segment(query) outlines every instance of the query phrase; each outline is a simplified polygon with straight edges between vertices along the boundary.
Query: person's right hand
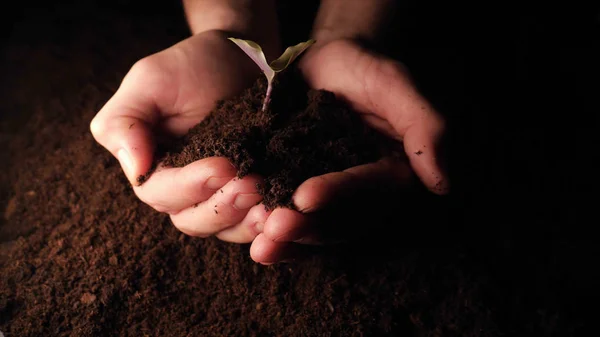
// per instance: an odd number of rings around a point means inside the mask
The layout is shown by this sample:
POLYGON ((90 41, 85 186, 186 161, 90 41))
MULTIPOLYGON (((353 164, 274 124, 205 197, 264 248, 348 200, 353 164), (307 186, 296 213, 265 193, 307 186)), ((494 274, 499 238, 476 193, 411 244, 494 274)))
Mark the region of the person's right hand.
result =
POLYGON ((255 187, 259 177, 248 176, 243 179, 235 179, 236 169, 226 159, 214 157, 197 161, 181 168, 160 168, 140 187, 136 182, 138 176, 146 174, 152 166, 156 135, 159 131, 174 136, 181 136, 210 113, 217 101, 239 93, 260 75, 258 68, 222 31, 207 31, 193 36, 165 50, 138 61, 127 74, 118 90, 91 122, 90 128, 94 138, 118 159, 137 196, 143 201, 158 211, 169 213, 175 226, 186 234, 203 237, 214 235, 225 241, 244 243, 251 242, 258 233, 255 227, 267 217, 264 206, 256 204, 262 200, 255 187))

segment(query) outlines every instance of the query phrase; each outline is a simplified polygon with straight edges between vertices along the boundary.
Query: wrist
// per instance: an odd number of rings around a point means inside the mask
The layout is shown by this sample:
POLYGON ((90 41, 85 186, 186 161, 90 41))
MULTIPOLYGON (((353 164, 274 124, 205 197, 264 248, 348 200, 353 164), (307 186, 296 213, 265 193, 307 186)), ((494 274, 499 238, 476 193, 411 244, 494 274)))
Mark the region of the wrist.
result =
POLYGON ((280 49, 279 34, 274 0, 184 0, 185 15, 191 32, 194 35, 209 31, 221 31, 233 37, 251 40, 259 44, 264 50, 267 57, 277 55, 280 49))
POLYGON ((361 40, 367 42, 375 42, 387 25, 395 9, 396 0, 372 0, 368 1, 360 0, 322 0, 313 28, 312 37, 320 44, 339 39, 352 39, 361 40))

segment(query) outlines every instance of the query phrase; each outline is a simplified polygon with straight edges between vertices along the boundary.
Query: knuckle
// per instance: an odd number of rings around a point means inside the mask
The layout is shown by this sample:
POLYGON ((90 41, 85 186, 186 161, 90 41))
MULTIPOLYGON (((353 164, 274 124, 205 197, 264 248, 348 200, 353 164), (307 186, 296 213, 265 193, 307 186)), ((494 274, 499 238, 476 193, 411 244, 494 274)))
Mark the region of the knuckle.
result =
POLYGON ((132 87, 138 86, 143 83, 144 87, 148 89, 152 89, 159 82, 159 78, 161 73, 161 66, 152 55, 139 60, 133 64, 129 71, 124 77, 123 82, 124 87, 132 87))
POLYGON ((175 65, 163 57, 157 54, 143 58, 135 62, 123 80, 122 86, 130 91, 138 92, 147 99, 154 99, 169 102, 175 98, 174 93, 177 93, 177 90, 172 90, 177 84, 172 76, 175 65))
POLYGON ((386 59, 383 63, 383 67, 392 75, 399 78, 408 78, 410 73, 407 67, 402 63, 394 60, 388 59, 386 59))
POLYGON ((97 140, 103 136, 105 129, 105 124, 104 120, 97 115, 97 116, 94 117, 90 123, 90 130, 95 139, 97 139, 97 140))
POLYGON ((146 57, 139 60, 135 62, 129 71, 127 76, 145 76, 154 73, 158 68, 156 63, 151 56, 150 57, 146 57))

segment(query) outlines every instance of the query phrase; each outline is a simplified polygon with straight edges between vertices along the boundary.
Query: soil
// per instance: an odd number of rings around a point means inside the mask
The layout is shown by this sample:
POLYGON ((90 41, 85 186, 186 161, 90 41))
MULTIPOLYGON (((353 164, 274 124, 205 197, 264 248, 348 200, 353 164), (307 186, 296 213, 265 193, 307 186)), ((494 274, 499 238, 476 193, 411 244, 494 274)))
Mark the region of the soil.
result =
MULTIPOLYGON (((447 198, 436 198, 415 185, 407 190, 374 192, 366 205, 341 204, 346 213, 331 213, 331 223, 357 230, 359 242, 313 249, 303 260, 264 267, 251 262, 247 246, 185 236, 172 227, 167 216, 154 211, 136 198, 114 158, 91 138, 88 122, 115 91, 130 66, 140 58, 163 49, 188 36, 177 2, 113 1, 82 1, 64 4, 29 1, 0 14, 9 28, 0 53, 0 290, 0 331, 6 336, 465 336, 589 336, 595 325, 598 294, 596 268, 600 247, 587 218, 596 219, 597 200, 586 193, 597 190, 597 110, 597 51, 555 47, 582 37, 593 29, 574 32, 587 21, 577 19, 545 36, 545 21, 524 10, 524 17, 500 15, 479 21, 459 9, 443 8, 435 15, 429 2, 415 1, 396 22, 412 35, 398 40, 403 58, 426 95, 451 118, 450 166, 454 192, 447 198), (485 43, 453 26, 461 21, 493 36, 493 28, 513 21, 522 23, 523 33, 504 32, 508 43, 493 39, 493 48, 468 48, 460 53, 435 46, 485 43), (549 49, 530 48, 526 41, 549 42, 549 49), (428 49, 415 48, 414 41, 426 41, 428 49)), ((301 2, 285 2, 283 32, 293 31, 301 2)), ((560 5, 560 22, 568 22, 570 12, 560 5)))
MULTIPOLYGON (((263 199, 263 203, 268 210, 279 206, 293 208, 292 194, 300 184, 309 178, 376 161, 394 150, 392 143, 362 122, 359 114, 353 111, 332 93, 324 90, 309 90, 296 68, 290 68, 276 77, 270 107, 262 112, 262 103, 266 89, 266 78, 258 78, 253 86, 237 97, 220 103, 213 112, 173 146, 164 159, 163 164, 167 166, 181 167, 203 158, 215 156, 227 157, 237 169, 240 178, 252 173, 263 177, 264 181, 257 188, 263 199)), ((400 144, 396 144, 396 149, 401 150, 400 144)))

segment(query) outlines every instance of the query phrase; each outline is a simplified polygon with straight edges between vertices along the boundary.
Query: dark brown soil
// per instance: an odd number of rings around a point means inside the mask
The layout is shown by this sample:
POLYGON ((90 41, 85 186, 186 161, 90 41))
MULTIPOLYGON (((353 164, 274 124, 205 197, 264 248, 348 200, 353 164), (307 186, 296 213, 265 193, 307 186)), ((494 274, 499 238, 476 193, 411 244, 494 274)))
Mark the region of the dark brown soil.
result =
POLYGON ((283 206, 293 208, 292 195, 298 186, 308 178, 331 172, 340 171, 351 167, 376 161, 391 151, 390 142, 362 122, 359 115, 340 101, 331 92, 310 90, 292 67, 280 74, 274 86, 271 104, 265 112, 261 109, 266 87, 266 79, 260 77, 252 87, 236 98, 220 103, 214 111, 177 143, 163 161, 166 166, 180 167, 206 157, 219 156, 228 158, 236 167, 240 178, 252 173, 259 175, 265 179, 258 189, 264 198, 263 203, 267 209, 283 206))
MULTIPOLYGON (((572 30, 585 20, 574 21, 546 37, 552 48, 536 50, 523 47, 518 52, 493 40, 493 49, 469 48, 460 55, 432 47, 464 37, 466 46, 483 43, 452 27, 458 22, 466 22, 480 33, 513 21, 532 26, 532 32, 505 39, 526 45, 524 36, 540 43, 543 25, 534 16, 485 18, 488 30, 464 11, 445 9, 435 15, 429 2, 416 1, 398 21, 415 41, 425 41, 428 48, 420 51, 403 43, 404 58, 425 90, 465 128, 454 133, 452 156, 453 195, 440 200, 417 188, 400 193, 373 193, 369 204, 349 205, 331 217, 343 226, 359 229, 360 239, 351 244, 320 249, 306 259, 292 263, 262 267, 250 261, 247 245, 227 244, 214 239, 190 238, 178 232, 165 216, 142 204, 134 195, 114 158, 93 140, 88 129, 93 116, 117 88, 128 68, 138 59, 169 46, 187 36, 180 9, 138 0, 103 1, 101 6, 91 1, 45 2, 36 10, 31 1, 12 4, 23 8, 0 12, 10 37, 0 49, 0 273, 0 331, 6 336, 509 336, 591 336, 596 329, 598 295, 597 258, 600 248, 589 219, 596 219, 597 199, 587 193, 597 191, 597 123, 587 120, 598 116, 597 74, 592 71, 600 56, 592 51, 559 49, 556 45, 584 36, 572 30)), ((283 20, 285 31, 293 30, 297 8, 283 20)), ((569 13, 560 5, 561 24, 569 13)), ((304 2, 283 2, 287 7, 304 2)))

